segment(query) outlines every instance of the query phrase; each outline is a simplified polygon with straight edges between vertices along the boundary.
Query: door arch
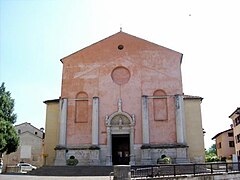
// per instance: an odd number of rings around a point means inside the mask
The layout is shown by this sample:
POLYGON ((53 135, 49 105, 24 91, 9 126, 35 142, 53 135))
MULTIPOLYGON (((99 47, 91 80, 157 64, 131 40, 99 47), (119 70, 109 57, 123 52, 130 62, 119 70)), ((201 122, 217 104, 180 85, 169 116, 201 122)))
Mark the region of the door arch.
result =
POLYGON ((129 159, 129 164, 131 165, 135 165, 134 145, 134 131, 135 121, 135 117, 134 113, 131 117, 128 113, 122 111, 122 103, 121 99, 119 99, 118 104, 118 111, 114 113, 109 116, 106 116, 105 121, 107 129, 107 150, 106 165, 113 165, 113 150, 112 145, 113 137, 120 137, 122 136, 129 137, 129 149, 130 151, 128 155, 129 159))

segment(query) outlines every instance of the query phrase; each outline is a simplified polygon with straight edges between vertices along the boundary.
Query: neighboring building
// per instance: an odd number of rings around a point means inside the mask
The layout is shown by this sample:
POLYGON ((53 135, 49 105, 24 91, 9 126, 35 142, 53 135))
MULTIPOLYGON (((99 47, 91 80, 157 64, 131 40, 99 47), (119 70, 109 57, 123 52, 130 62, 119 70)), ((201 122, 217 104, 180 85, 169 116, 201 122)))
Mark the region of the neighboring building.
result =
POLYGON ((235 153, 239 158, 240 156, 240 107, 239 107, 228 117, 232 119, 233 125, 234 143, 235 141, 235 153))
POLYGON ((205 154, 204 143, 203 139, 204 133, 202 126, 201 107, 201 103, 203 99, 203 98, 196 96, 184 96, 184 108, 185 112, 184 117, 185 115, 186 131, 186 136, 187 140, 188 150, 190 161, 191 162, 195 163, 204 162, 205 160, 205 154))
POLYGON ((43 129, 39 129, 35 127, 29 123, 26 122, 15 126, 16 130, 17 131, 20 138, 20 144, 16 152, 4 156, 4 163, 9 164, 15 164, 15 165, 20 162, 25 162, 29 163, 38 167, 42 166, 43 162, 42 161, 42 147, 44 136, 44 134, 43 129))
POLYGON ((59 141, 59 129, 60 125, 59 118, 59 99, 55 99, 55 100, 44 101, 45 104, 46 102, 47 107, 46 112, 47 116, 46 117, 45 130, 46 136, 45 134, 44 147, 43 145, 44 153, 43 155, 44 159, 44 165, 52 165, 54 164, 55 156, 56 156, 55 152, 55 148, 59 141))
POLYGON ((233 128, 226 130, 215 135, 212 139, 213 140, 215 139, 216 144, 217 156, 221 158, 222 159, 226 159, 230 157, 232 157, 233 154, 235 154, 235 145, 234 141, 233 128))
POLYGON ((68 158, 74 155, 79 161, 79 165, 104 165, 127 164, 135 165, 146 164, 155 164, 158 158, 164 155, 171 157, 174 163, 191 162, 204 162, 204 141, 200 105, 203 98, 194 96, 184 96, 182 85, 181 68, 182 54, 123 32, 119 32, 105 39, 61 59, 63 66, 61 96, 59 100, 51 100, 45 101, 47 106, 46 123, 46 137, 44 147, 45 165, 65 165, 68 158))

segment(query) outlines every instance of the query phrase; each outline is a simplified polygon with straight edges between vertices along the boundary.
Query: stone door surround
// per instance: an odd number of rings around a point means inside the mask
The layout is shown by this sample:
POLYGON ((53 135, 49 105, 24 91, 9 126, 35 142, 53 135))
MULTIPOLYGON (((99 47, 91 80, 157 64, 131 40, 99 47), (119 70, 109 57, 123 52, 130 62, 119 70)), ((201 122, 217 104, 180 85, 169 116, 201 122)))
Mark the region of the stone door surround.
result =
POLYGON ((106 165, 112 165, 112 134, 129 134, 130 140, 130 165, 134 165, 135 164, 134 147, 134 131, 135 121, 135 117, 134 113, 131 117, 128 113, 122 111, 122 101, 119 97, 118 104, 118 110, 119 111, 115 112, 109 116, 107 115, 105 119, 105 124, 107 128, 107 150, 106 165))

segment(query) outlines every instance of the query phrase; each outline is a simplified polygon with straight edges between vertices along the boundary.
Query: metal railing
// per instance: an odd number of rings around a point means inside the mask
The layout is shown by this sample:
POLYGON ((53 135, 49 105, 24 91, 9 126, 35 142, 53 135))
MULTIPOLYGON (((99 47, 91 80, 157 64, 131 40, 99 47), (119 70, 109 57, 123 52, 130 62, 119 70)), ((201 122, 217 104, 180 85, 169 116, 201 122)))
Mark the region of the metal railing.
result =
POLYGON ((211 174, 228 173, 239 172, 240 174, 240 162, 232 163, 221 162, 219 163, 209 163, 195 164, 191 163, 185 164, 165 164, 146 166, 136 167, 132 167, 131 172, 131 176, 132 178, 151 177, 155 177, 176 176, 180 176, 193 175, 193 176, 201 174, 211 174))
POLYGON ((5 171, 5 173, 21 173, 22 172, 20 167, 19 167, 15 165, 7 165, 5 171))

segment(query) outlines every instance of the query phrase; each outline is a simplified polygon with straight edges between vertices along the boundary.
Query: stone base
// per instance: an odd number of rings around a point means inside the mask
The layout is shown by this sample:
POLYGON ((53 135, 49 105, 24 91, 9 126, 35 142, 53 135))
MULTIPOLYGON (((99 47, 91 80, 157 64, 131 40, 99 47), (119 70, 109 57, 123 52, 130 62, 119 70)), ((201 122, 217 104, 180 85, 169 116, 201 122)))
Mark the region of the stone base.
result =
POLYGON ((189 159, 187 157, 187 148, 176 148, 176 158, 175 162, 178 164, 183 163, 189 163, 189 159))
POLYGON ((152 163, 152 150, 148 148, 146 149, 142 149, 141 152, 141 164, 144 165, 151 165, 152 163))
POLYGON ((66 165, 66 150, 64 149, 56 149, 56 155, 54 163, 55 166, 62 166, 66 165))
MULTIPOLYGON (((165 145, 159 144, 161 145, 154 145, 150 144, 146 145, 136 144, 134 146, 134 151, 131 155, 132 157, 129 163, 131 165, 150 165, 157 164, 157 160, 163 155, 170 157, 173 163, 188 163, 189 161, 188 157, 187 152, 188 147, 184 145, 178 144, 165 145)), ((99 146, 87 145, 72 147, 62 148, 56 148, 56 156, 54 164, 58 166, 62 165, 66 165, 66 160, 70 158, 70 156, 74 156, 78 161, 78 165, 88 166, 90 165, 95 166, 112 166, 112 162, 111 155, 107 155, 107 147, 104 145, 99 146)))
POLYGON ((82 146, 80 147, 70 147, 68 148, 68 152, 66 154, 66 158, 68 159, 71 157, 69 156, 74 156, 78 161, 78 165, 100 165, 99 155, 100 153, 100 148, 96 146, 82 146))
POLYGON ((164 155, 171 158, 173 164, 174 163, 188 163, 189 161, 187 154, 187 146, 183 145, 176 144, 166 145, 153 145, 149 144, 147 145, 143 145, 141 148, 141 164, 146 165, 157 164, 158 157, 159 158, 160 158, 164 155))

